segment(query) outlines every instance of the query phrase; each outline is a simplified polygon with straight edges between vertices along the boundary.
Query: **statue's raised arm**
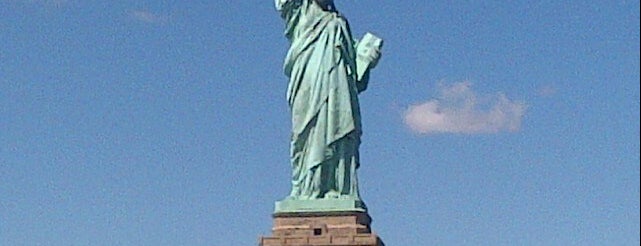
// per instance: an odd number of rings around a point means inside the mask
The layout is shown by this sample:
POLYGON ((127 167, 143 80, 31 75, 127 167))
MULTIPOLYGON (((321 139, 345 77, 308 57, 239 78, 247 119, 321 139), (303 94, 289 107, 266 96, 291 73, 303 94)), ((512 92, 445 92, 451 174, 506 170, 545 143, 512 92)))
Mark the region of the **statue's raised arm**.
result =
POLYGON ((308 0, 275 0, 275 4, 276 10, 280 12, 285 11, 289 9, 293 6, 297 5, 301 5, 301 3, 302 1, 306 1, 308 0))

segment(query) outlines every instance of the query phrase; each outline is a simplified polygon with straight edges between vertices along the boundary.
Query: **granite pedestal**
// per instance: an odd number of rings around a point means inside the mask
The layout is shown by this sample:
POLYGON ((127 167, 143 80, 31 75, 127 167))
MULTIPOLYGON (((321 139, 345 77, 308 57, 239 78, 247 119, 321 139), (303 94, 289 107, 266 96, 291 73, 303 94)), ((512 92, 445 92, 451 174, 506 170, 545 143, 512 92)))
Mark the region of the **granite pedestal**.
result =
POLYGON ((384 246, 383 242, 376 234, 372 233, 371 226, 371 219, 367 212, 361 211, 331 211, 327 212, 287 212, 275 213, 273 216, 274 223, 271 236, 260 238, 259 246, 384 246))

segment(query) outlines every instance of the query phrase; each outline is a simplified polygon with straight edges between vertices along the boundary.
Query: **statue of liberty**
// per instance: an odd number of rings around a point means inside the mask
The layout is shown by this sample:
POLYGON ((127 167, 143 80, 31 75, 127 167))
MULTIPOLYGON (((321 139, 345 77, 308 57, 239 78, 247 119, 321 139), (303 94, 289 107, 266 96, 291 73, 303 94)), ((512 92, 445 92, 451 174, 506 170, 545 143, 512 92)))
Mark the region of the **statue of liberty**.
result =
POLYGON ((287 95, 292 117, 291 157, 292 173, 292 191, 286 200, 293 201, 345 200, 361 201, 356 171, 359 167, 359 148, 362 131, 358 95, 367 88, 370 69, 375 67, 380 57, 381 40, 368 33, 359 43, 353 39, 347 20, 337 11, 333 0, 275 0, 276 7, 286 24, 285 33, 291 44, 284 63, 284 71, 289 79, 287 95))

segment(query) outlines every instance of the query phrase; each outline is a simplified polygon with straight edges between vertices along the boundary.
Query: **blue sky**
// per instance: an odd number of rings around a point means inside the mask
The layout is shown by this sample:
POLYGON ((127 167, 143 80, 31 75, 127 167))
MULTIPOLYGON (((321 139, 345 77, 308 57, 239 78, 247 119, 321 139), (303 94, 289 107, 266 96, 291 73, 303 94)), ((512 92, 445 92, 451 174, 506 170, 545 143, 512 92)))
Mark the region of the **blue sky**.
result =
MULTIPOLYGON (((289 191, 289 113, 285 97, 287 80, 280 69, 288 44, 283 35, 283 24, 270 1, 138 1, 0 0, 0 245, 256 245, 259 235, 269 234, 274 201, 282 199, 289 191)), ((457 1, 358 1, 338 1, 339 8, 348 18, 356 37, 370 31, 385 39, 382 58, 361 101, 364 130, 360 176, 362 193, 374 219, 373 228, 390 245, 639 245, 639 235, 639 59, 639 1, 457 1)))

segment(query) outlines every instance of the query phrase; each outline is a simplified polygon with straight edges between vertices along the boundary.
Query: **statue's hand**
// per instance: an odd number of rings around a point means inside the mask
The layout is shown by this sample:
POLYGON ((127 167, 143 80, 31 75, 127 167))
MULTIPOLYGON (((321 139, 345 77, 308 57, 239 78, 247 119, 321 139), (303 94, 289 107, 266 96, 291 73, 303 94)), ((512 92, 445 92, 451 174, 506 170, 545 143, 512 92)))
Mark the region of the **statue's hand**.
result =
POLYGON ((367 33, 358 43, 356 46, 356 55, 357 79, 360 81, 365 78, 369 71, 371 69, 377 66, 377 64, 381 56, 381 49, 383 45, 383 40, 377 37, 370 33, 367 33))
POLYGON ((379 60, 380 60, 381 56, 381 52, 378 48, 374 47, 358 47, 357 52, 358 57, 364 61, 368 64, 370 69, 376 67, 379 60))

